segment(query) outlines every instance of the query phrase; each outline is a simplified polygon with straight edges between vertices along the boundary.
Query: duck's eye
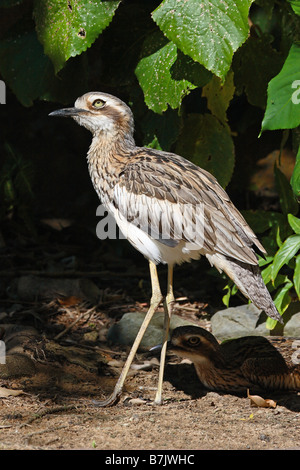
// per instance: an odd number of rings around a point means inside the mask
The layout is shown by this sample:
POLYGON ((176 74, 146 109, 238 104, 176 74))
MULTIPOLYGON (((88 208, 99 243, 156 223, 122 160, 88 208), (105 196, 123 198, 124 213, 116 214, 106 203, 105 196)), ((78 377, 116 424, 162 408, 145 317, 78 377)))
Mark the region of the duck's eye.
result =
POLYGON ((100 99, 96 99, 92 104, 93 107, 97 109, 98 109, 104 106, 105 104, 105 102, 104 101, 100 99))
POLYGON ((200 344, 201 342, 200 338, 197 336, 191 336, 188 340, 188 344, 191 346, 196 346, 200 344))

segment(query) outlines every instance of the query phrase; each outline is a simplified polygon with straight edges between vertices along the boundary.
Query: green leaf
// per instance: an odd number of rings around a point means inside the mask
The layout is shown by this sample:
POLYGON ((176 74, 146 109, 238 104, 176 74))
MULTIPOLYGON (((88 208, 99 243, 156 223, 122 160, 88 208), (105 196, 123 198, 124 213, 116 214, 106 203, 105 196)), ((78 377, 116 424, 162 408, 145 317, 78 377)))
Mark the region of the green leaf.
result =
POLYGON ((275 5, 274 0, 255 0, 255 4, 262 8, 254 8, 251 12, 251 20, 255 26, 259 28, 259 35, 261 32, 266 33, 272 33, 274 26, 274 20, 273 13, 275 5))
POLYGON ((268 317, 266 321, 266 328, 270 330, 274 329, 277 323, 277 321, 269 317, 268 317))
POLYGON ((281 247, 283 243, 280 237, 280 227, 278 227, 276 233, 276 242, 279 248, 280 247, 281 247))
POLYGON ((300 234, 300 219, 296 217, 291 214, 288 214, 288 221, 291 227, 296 234, 300 234))
POLYGON ((226 285, 224 288, 224 290, 227 290, 226 294, 222 297, 222 301, 224 305, 228 308, 229 307, 229 303, 231 295, 231 289, 229 285, 226 285))
MULTIPOLYGON (((277 230, 278 226, 282 230, 284 227, 284 225, 287 225, 285 215, 278 212, 267 211, 259 210, 255 211, 251 210, 245 210, 241 212, 254 232, 255 233, 262 233, 266 232, 269 228, 273 228, 277 230)), ((285 231, 284 229, 284 235, 286 235, 285 231)), ((290 235, 290 233, 287 234, 290 235)))
POLYGON ((300 46, 293 44, 290 50, 287 58, 279 74, 274 77, 270 82, 268 86, 268 93, 267 106, 263 120, 261 132, 266 130, 285 129, 289 129, 297 127, 300 123, 300 69, 299 65, 300 61, 300 46))
POLYGON ((290 183, 286 177, 275 164, 274 171, 275 177, 275 181, 279 196, 282 212, 286 215, 290 213, 295 214, 299 211, 299 207, 294 197, 294 195, 290 183))
POLYGON ((44 55, 43 49, 37 38, 35 31, 22 33, 7 39, 0 41, 0 72, 4 80, 10 87, 21 103, 25 106, 31 106, 34 100, 40 97, 50 85, 54 75, 53 65, 47 56, 44 55))
POLYGON ((211 72, 207 70, 204 66, 197 62, 196 62, 190 57, 184 54, 179 50, 177 52, 177 58, 175 63, 171 68, 171 75, 174 80, 180 80, 185 79, 192 83, 198 87, 202 87, 210 81, 213 76, 211 72))
POLYGON ((21 103, 22 105, 27 107, 32 106, 33 102, 38 99, 58 102, 68 104, 73 101, 78 96, 84 93, 87 88, 87 73, 86 63, 83 56, 72 59, 61 72, 59 77, 55 75, 54 68, 50 58, 45 55, 41 44, 38 40, 37 35, 35 31, 25 32, 19 32, 21 28, 19 23, 14 35, 7 39, 0 41, 0 72, 2 77, 21 103))
MULTIPOLYGON (((279 72, 282 67, 283 63, 282 55, 271 46, 269 36, 263 35, 262 37, 250 36, 244 44, 238 50, 233 57, 232 68, 234 72, 234 78, 237 94, 241 94, 245 91, 249 103, 255 106, 265 109, 267 101, 267 87, 270 80, 279 72)), ((256 21, 253 22, 257 25, 256 21)))
POLYGON ((293 285, 292 281, 288 281, 284 286, 279 289, 274 299, 274 303, 277 309, 281 315, 283 314, 288 307, 291 301, 291 296, 290 298, 289 292, 293 285))
POLYGON ((299 201, 300 198, 300 146, 296 157, 296 161, 292 176, 290 181, 294 195, 296 196, 299 201))
POLYGON ((141 128, 144 134, 143 145, 148 146, 149 142, 152 142, 156 137, 160 145, 163 150, 170 151, 172 146, 176 141, 178 137, 181 127, 182 122, 181 118, 175 110, 168 108, 167 111, 160 115, 150 110, 143 117, 140 121, 141 128))
POLYGON ((263 280, 266 285, 271 281, 272 277, 272 264, 271 264, 266 267, 266 268, 261 271, 261 273, 263 280))
POLYGON ((298 0, 288 0, 288 1, 290 4, 294 12, 298 15, 300 15, 300 1, 298 0))
MULTIPOLYGON (((289 294, 290 289, 293 287, 293 283, 289 280, 284 286, 279 289, 274 299, 274 303, 280 315, 284 315, 283 314, 291 303, 291 297, 289 294)), ((277 321, 270 318, 268 318, 266 322, 266 328, 270 329, 271 331, 276 325, 277 321)))
POLYGON ((224 78, 230 67, 233 54, 242 44, 247 38, 249 29, 248 22, 248 13, 252 0, 228 0, 225 2, 222 0, 205 0, 201 1, 197 0, 180 1, 174 0, 164 0, 153 13, 152 17, 159 27, 168 38, 175 43, 182 52, 201 64, 218 76, 224 78))
POLYGON ((273 261, 273 256, 264 255, 266 256, 264 257, 258 254, 257 257, 258 255, 259 266, 262 267, 267 265, 273 261))
POLYGON ((276 289, 283 284, 287 284, 285 283, 290 282, 290 280, 287 275, 282 274, 278 274, 275 281, 274 281, 273 285, 275 289, 276 289))
POLYGON ((229 307, 230 298, 236 294, 238 290, 238 289, 235 284, 231 281, 224 287, 223 291, 224 290, 227 290, 227 293, 223 296, 222 301, 227 308, 229 307))
POLYGON ((295 266, 293 278, 294 286, 295 291, 298 296, 299 301, 300 299, 300 255, 297 255, 295 259, 295 266))
POLYGON ((183 128, 176 147, 176 153, 182 155, 201 167, 212 173, 218 180, 220 184, 224 187, 228 184, 231 178, 234 166, 234 147, 232 139, 227 127, 223 126, 215 117, 209 114, 189 114, 185 120, 183 128))
POLYGON ((173 80, 170 70, 177 58, 177 48, 175 44, 168 41, 160 32, 156 32, 146 38, 142 53, 143 57, 138 64, 135 71, 137 77, 144 94, 145 102, 148 108, 159 114, 167 110, 169 104, 174 109, 178 108, 184 96, 192 89, 197 87, 187 80, 173 80))
POLYGON ((154 136, 153 140, 146 145, 147 147, 152 149, 163 150, 161 146, 157 137, 158 136, 154 136))
POLYGON ((263 233, 271 227, 269 218, 271 213, 261 210, 243 210, 242 213, 248 223, 254 232, 257 234, 263 233))
POLYGON ((234 91, 235 89, 233 81, 233 72, 228 72, 225 82, 223 84, 218 77, 214 76, 210 82, 205 86, 203 88, 202 92, 202 96, 206 97, 207 101, 207 106, 211 113, 219 119, 223 123, 227 123, 227 116, 226 112, 229 105, 234 95, 234 91))
POLYGON ((294 287, 299 299, 300 299, 300 255, 298 255, 295 260, 295 266, 294 273, 293 277, 294 287))
POLYGON ((288 263, 291 259, 298 251, 300 248, 300 235, 292 235, 286 239, 275 255, 272 266, 272 280, 274 281, 279 271, 283 265, 288 263))
POLYGON ((54 65, 56 73, 61 69, 69 58, 80 54, 88 48, 108 25, 111 21, 116 10, 121 0, 99 1, 91 0, 35 0, 34 13, 39 40, 43 44, 45 53, 50 57, 54 65))

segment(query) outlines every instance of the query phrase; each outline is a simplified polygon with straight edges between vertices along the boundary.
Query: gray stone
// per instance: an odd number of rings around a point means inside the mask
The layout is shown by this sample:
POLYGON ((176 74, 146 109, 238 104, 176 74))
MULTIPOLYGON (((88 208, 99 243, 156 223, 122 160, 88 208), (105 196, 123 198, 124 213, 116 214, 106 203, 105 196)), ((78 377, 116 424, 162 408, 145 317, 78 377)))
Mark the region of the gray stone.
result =
POLYGON ((287 336, 296 337, 300 337, 300 312, 292 315, 290 319, 287 322, 284 328, 284 335, 287 336))
MULTIPOLYGON (((108 332, 107 339, 113 343, 125 345, 132 345, 145 316, 145 313, 139 312, 130 312, 124 314, 120 321, 111 327, 108 332)), ((157 311, 154 315, 145 333, 139 348, 141 350, 148 350, 152 347, 162 342, 164 314, 157 311)), ((179 326, 194 324, 196 323, 185 320, 174 314, 171 318, 170 331, 179 326)))
POLYGON ((249 335, 264 336, 270 336, 270 334, 282 334, 285 336, 300 337, 300 302, 292 302, 286 311, 283 318, 285 324, 283 328, 280 325, 276 333, 276 329, 271 332, 266 327, 266 323, 267 317, 264 312, 258 309, 253 304, 249 304, 222 310, 215 313, 211 319, 211 324, 212 332, 220 341, 231 338, 249 335))
POLYGON ((17 354, 7 354, 5 358, 5 363, 0 365, 0 378, 5 379, 16 377, 31 376, 35 374, 35 366, 33 360, 29 357, 24 354, 15 353, 17 354))
POLYGON ((268 336, 270 332, 265 325, 265 321, 266 317, 264 313, 252 304, 248 304, 240 306, 229 308, 216 312, 211 319, 211 326, 213 335, 219 340, 223 340, 236 337, 257 335, 268 336))

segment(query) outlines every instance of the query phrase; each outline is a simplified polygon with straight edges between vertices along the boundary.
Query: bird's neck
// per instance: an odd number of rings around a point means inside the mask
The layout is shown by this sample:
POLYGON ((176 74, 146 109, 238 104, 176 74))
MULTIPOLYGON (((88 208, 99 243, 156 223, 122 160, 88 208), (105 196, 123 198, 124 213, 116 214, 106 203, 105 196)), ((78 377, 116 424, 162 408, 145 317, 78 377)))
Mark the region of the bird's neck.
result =
POLYGON ((89 171, 94 187, 102 203, 107 207, 113 199, 114 187, 118 183, 120 175, 128 161, 132 153, 135 148, 135 144, 132 135, 123 135, 119 133, 112 134, 110 133, 100 132, 102 133, 95 133, 87 156, 89 171))
POLYGON ((97 168, 98 172, 104 171, 106 172, 113 173, 117 172, 119 174, 127 162, 128 164, 128 158, 134 149, 135 147, 135 143, 132 134, 119 131, 120 130, 114 130, 109 132, 104 131, 96 132, 93 136, 92 142, 88 152, 88 161, 90 169, 97 168))
POLYGON ((237 392, 246 390, 246 389, 250 382, 245 378, 239 368, 233 366, 219 350, 218 353, 204 359, 193 363, 197 374, 201 382, 209 389, 223 391, 235 391, 237 392))

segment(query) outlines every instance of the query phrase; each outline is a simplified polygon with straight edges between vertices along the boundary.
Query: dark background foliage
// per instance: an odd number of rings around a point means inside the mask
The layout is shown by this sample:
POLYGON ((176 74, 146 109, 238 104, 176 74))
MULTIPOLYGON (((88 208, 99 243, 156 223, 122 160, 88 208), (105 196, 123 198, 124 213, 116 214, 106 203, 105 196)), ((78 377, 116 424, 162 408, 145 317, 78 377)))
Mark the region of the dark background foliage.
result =
MULTIPOLYGON (((90 134, 70 121, 48 118, 49 111, 74 103, 76 98, 87 91, 98 90, 117 95, 132 107, 135 117, 135 136, 137 144, 177 152, 215 174, 239 209, 244 210, 249 222, 267 244, 270 264, 282 243, 294 233, 287 221, 287 213, 297 215, 298 208, 288 182, 293 174, 300 135, 295 126, 266 127, 260 135, 263 120, 268 111, 268 84, 281 71, 293 44, 298 45, 300 28, 297 6, 285 0, 258 0, 249 7, 249 30, 230 56, 228 70, 222 70, 223 52, 218 48, 212 64, 207 45, 207 56, 202 51, 202 59, 195 60, 195 51, 191 48, 187 54, 187 32, 184 28, 174 36, 163 15, 159 16, 159 9, 172 2, 126 0, 119 2, 0 0, 0 76, 6 85, 6 105, 1 106, 0 215, 2 245, 38 243, 45 236, 43 220, 68 219, 75 226, 87 231, 86 246, 116 246, 120 256, 131 256, 140 259, 125 243, 110 241, 101 242, 95 239, 96 209, 99 203, 88 174, 85 157, 91 138, 90 134), (275 159, 279 168, 276 178, 273 171, 275 159), (87 22, 86 11, 92 15, 91 23, 87 22), (49 21, 52 8, 58 12, 49 21), (69 39, 75 27, 78 35, 69 39), (71 12, 74 22, 69 30, 71 12)), ((295 279, 296 251, 286 262, 284 277, 278 285, 274 285, 275 276, 267 278, 273 288, 284 288, 293 279, 281 311, 285 309, 295 292, 299 294, 299 273, 295 279)), ((235 2, 240 9, 248 2, 235 2)), ((298 191, 296 175, 293 193, 298 191)))

